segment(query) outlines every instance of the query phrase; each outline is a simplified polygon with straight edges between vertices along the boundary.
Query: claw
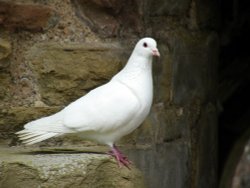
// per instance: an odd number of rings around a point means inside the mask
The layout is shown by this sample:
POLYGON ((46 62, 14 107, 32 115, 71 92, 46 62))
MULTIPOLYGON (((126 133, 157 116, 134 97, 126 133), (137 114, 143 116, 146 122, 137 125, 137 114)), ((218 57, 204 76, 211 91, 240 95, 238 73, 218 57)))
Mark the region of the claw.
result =
POLYGON ((121 151, 114 145, 111 150, 111 151, 108 152, 108 154, 114 157, 115 157, 116 160, 120 168, 123 166, 125 166, 129 169, 130 169, 129 165, 133 163, 129 160, 128 159, 127 157, 123 155, 121 151))

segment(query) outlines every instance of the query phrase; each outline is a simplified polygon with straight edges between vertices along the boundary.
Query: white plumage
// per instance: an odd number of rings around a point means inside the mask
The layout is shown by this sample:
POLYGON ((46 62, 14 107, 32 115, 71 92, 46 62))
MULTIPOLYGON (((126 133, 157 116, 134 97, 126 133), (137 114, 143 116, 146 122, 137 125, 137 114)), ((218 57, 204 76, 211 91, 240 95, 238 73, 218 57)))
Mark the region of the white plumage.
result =
POLYGON ((125 67, 106 84, 94 89, 84 96, 73 102, 62 110, 55 114, 50 116, 41 118, 30 122, 25 125, 23 130, 16 133, 23 142, 28 145, 36 143, 54 137, 69 133, 75 133, 80 134, 83 138, 95 141, 100 143, 109 145, 112 149, 111 154, 115 156, 119 163, 127 166, 128 163, 126 157, 125 158, 113 144, 122 137, 130 133, 140 125, 149 113, 152 102, 153 95, 152 72, 152 56, 159 56, 155 40, 151 38, 142 38, 136 45, 125 67))

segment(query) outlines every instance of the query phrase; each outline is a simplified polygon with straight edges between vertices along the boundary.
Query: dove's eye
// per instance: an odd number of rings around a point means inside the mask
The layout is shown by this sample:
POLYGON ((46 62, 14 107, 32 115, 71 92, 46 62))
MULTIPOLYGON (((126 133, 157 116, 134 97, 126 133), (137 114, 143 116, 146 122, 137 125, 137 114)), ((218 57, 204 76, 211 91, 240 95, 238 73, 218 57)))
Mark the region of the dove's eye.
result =
POLYGON ((145 41, 143 44, 143 48, 144 46, 145 48, 149 46, 148 45, 145 41))

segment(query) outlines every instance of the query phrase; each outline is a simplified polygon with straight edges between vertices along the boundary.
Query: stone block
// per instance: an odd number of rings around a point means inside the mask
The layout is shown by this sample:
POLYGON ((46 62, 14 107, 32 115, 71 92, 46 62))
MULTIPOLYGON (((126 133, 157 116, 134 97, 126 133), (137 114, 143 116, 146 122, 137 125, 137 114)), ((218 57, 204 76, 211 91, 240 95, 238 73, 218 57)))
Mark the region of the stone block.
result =
POLYGON ((189 34, 189 32, 185 30, 177 30, 169 35, 169 42, 171 50, 171 60, 173 63, 173 78, 172 82, 173 92, 173 102, 178 105, 188 104, 193 100, 191 99, 208 100, 213 99, 214 95, 215 85, 216 69, 218 61, 218 37, 214 32, 208 33, 196 33, 195 35, 189 34))
POLYGON ((188 188, 191 181, 191 174, 189 171, 189 159, 190 161, 188 150, 188 146, 186 141, 182 139, 179 139, 174 142, 167 142, 147 147, 143 144, 144 148, 138 146, 134 148, 126 150, 126 154, 127 152, 130 160, 131 159, 142 172, 145 178, 145 183, 146 181, 147 186, 152 188, 156 187, 183 188, 188 188))
POLYGON ((33 151, 14 147, 10 148, 6 148, 0 147, 0 187, 5 188, 22 188, 26 187, 33 188, 41 187, 45 188, 54 187, 59 187, 89 188, 89 187, 102 188, 106 187, 113 188, 120 187, 127 188, 143 188, 144 186, 143 178, 141 172, 131 165, 131 170, 125 167, 119 168, 115 160, 105 154, 100 154, 77 152, 57 152, 33 151))
POLYGON ((13 30, 19 30, 21 29, 33 31, 42 31, 52 27, 58 22, 58 16, 50 7, 42 5, 30 4, 16 4, 18 3, 0 1, 0 25, 1 25, 8 29, 13 30))
POLYGON ((140 1, 130 0, 107 0, 103 1, 97 0, 73 0, 73 5, 74 3, 76 9, 77 15, 85 24, 89 26, 91 30, 103 38, 110 37, 129 37, 141 34, 143 31, 143 25, 142 4, 140 1))
POLYGON ((28 52, 27 58, 31 69, 37 80, 38 89, 42 99, 42 101, 49 105, 65 105, 82 96, 92 89, 109 81, 111 77, 117 73, 121 69, 121 65, 127 62, 127 57, 124 58, 121 48, 116 44, 84 43, 86 44, 47 44, 49 43, 35 46, 28 52))

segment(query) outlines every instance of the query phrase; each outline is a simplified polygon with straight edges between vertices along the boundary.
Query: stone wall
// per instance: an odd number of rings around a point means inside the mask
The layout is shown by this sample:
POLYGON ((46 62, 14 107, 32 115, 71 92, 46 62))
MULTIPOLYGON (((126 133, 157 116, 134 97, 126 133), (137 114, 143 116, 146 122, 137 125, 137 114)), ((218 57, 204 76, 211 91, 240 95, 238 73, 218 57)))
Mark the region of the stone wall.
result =
MULTIPOLYGON (((120 144, 129 157, 143 173, 148 187, 178 187, 182 188, 193 187, 212 188, 217 186, 217 116, 215 92, 216 88, 216 77, 218 50, 218 39, 216 31, 218 23, 217 6, 216 1, 200 0, 186 0, 182 1, 162 0, 157 1, 149 0, 145 1, 131 0, 127 1, 109 0, 102 1, 98 0, 85 1, 75 0, 63 0, 27 1, 17 0, 15 1, 0 1, 0 100, 0 138, 3 144, 12 146, 19 145, 13 133, 18 130, 28 121, 57 111, 94 88, 108 81, 126 62, 134 45, 139 38, 146 36, 153 36, 157 41, 161 56, 160 60, 154 60, 154 102, 150 115, 139 129, 121 140, 120 144)), ((94 145, 74 138, 57 138, 36 146, 59 146, 94 145)))

